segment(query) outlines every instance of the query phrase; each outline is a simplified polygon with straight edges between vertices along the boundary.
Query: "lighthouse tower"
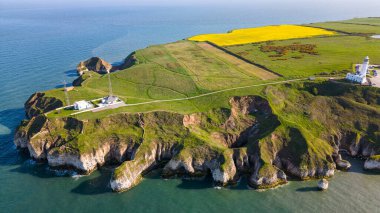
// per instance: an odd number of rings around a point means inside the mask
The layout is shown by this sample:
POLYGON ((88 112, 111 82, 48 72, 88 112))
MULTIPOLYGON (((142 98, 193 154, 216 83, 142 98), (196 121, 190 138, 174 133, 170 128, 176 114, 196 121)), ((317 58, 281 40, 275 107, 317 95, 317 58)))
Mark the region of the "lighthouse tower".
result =
POLYGON ((346 78, 346 79, 350 81, 355 82, 362 84, 364 84, 368 82, 366 77, 369 66, 369 58, 367 55, 364 60, 362 66, 361 64, 360 68, 355 74, 351 73, 347 73, 346 78))
POLYGON ((370 57, 366 56, 361 67, 359 75, 362 77, 366 77, 369 65, 369 58, 370 57))

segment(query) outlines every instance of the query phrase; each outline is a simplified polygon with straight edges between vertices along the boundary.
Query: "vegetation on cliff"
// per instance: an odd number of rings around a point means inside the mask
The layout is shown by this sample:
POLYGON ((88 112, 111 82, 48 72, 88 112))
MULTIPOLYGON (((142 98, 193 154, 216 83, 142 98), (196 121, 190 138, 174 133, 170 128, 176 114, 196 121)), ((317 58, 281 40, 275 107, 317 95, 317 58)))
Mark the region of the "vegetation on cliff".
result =
POLYGON ((339 149, 347 149, 353 155, 369 156, 380 152, 380 94, 377 88, 358 88, 349 84, 325 81, 307 82, 264 87, 259 96, 233 97, 229 100, 230 107, 213 109, 207 112, 185 115, 169 112, 155 112, 119 114, 98 119, 80 120, 75 119, 35 117, 20 130, 32 133, 18 135, 26 137, 33 154, 37 152, 36 158, 50 158, 53 162, 57 153, 70 153, 76 155, 77 160, 81 161, 82 157, 104 150, 104 144, 109 144, 120 152, 121 158, 113 158, 114 154, 110 154, 112 149, 102 153, 102 163, 111 162, 123 163, 115 171, 112 181, 128 180, 132 182, 127 185, 114 184, 117 191, 127 189, 135 185, 143 174, 163 162, 169 161, 163 175, 168 176, 177 174, 188 175, 205 175, 210 171, 216 175, 214 179, 222 184, 233 182, 242 174, 248 174, 252 176, 250 184, 255 187, 262 188, 271 187, 286 182, 286 174, 303 179, 330 176, 334 173, 339 149), (239 162, 236 152, 242 152, 240 159, 247 158, 246 163, 239 162), (126 148, 122 150, 116 148, 121 144, 125 144, 126 148), (314 95, 315 87, 318 91, 318 95, 314 95), (45 118, 37 123, 37 118, 45 118), (27 129, 36 125, 32 130, 27 129))
MULTIPOLYGON (((227 47, 229 51, 240 54, 241 48, 249 54, 242 54, 244 66, 219 55, 224 53, 212 51, 200 43, 185 41, 153 46, 137 51, 127 58, 131 66, 110 74, 114 94, 131 105, 98 112, 87 112, 72 116, 64 110, 51 110, 66 105, 63 89, 57 89, 35 94, 24 105, 30 120, 22 122, 15 135, 15 145, 28 149, 33 158, 47 161, 49 165, 71 167, 87 174, 105 163, 114 163, 118 165, 111 180, 111 186, 116 191, 126 190, 138 183, 144 173, 160 165, 164 165, 163 173, 165 177, 180 175, 195 176, 211 174, 217 184, 223 185, 235 182, 242 175, 249 175, 249 185, 259 188, 271 187, 287 182, 287 175, 301 179, 332 176, 336 168, 349 168, 338 152, 343 148, 353 156, 361 156, 376 159, 380 152, 380 90, 376 88, 355 86, 338 80, 330 81, 319 79, 312 81, 303 78, 287 83, 283 80, 329 71, 349 69, 353 62, 359 62, 363 56, 359 56, 362 43, 373 59, 380 62, 376 41, 361 35, 341 35, 322 38, 311 38, 227 47), (265 80, 244 68, 258 62, 284 76, 265 80), (259 49, 264 45, 272 45, 275 51, 281 49, 281 58, 287 58, 286 62, 273 61, 268 55, 273 53, 259 49), (298 59, 291 57, 298 53, 307 54, 298 59), (318 54, 308 54, 309 50, 318 54)), ((95 99, 108 95, 108 80, 106 76, 93 72, 83 74, 77 82, 76 87, 68 92, 71 101, 95 99)), ((262 68, 260 72, 271 71, 262 68)))

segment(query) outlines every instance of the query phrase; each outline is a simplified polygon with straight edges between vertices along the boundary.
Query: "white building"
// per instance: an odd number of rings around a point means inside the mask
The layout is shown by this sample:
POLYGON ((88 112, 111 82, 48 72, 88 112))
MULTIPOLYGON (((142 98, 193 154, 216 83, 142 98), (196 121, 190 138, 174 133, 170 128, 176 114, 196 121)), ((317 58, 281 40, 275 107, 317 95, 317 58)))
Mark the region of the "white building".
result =
POLYGON ((108 96, 104 98, 103 98, 101 102, 103 103, 101 104, 113 104, 119 102, 119 98, 116 96, 108 96))
POLYGON ((362 65, 361 65, 359 69, 355 74, 351 73, 349 73, 346 75, 346 79, 348 80, 362 84, 363 84, 367 83, 367 79, 366 76, 368 71, 369 65, 369 58, 367 55, 364 60, 362 65))
POLYGON ((77 110, 81 110, 93 108, 93 106, 90 102, 83 100, 79 101, 78 101, 74 103, 74 109, 77 110))

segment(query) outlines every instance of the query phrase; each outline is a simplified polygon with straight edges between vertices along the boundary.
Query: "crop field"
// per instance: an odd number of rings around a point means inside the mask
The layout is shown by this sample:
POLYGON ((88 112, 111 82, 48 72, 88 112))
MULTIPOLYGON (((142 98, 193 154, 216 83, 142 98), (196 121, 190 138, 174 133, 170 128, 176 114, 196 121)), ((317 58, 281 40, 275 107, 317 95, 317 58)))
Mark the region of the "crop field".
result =
POLYGON ((352 71, 352 64, 361 63, 366 55, 370 56, 371 63, 380 63, 380 40, 357 36, 333 36, 335 37, 321 38, 313 38, 271 42, 270 44, 263 43, 259 44, 252 44, 236 46, 226 47, 226 49, 258 64, 263 65, 269 69, 288 77, 294 77, 307 76, 325 73, 352 71), (315 45, 316 54, 310 54, 297 51, 287 51, 285 55, 280 55, 275 52, 264 52, 262 47, 268 46, 285 48, 295 44, 304 44, 315 45))
POLYGON ((321 27, 325 27, 329 29, 346 32, 348 35, 340 35, 325 37, 317 37, 279 41, 275 41, 241 45, 229 46, 224 48, 248 60, 261 65, 269 69, 286 77, 297 77, 321 74, 340 73, 345 73, 352 70, 353 64, 361 63, 365 56, 369 56, 371 63, 376 64, 380 63, 380 39, 371 38, 370 35, 380 32, 380 25, 375 25, 380 23, 380 18, 365 18, 363 19, 355 19, 339 22, 328 22, 311 24, 311 26, 321 27))
POLYGON ((318 36, 328 36, 335 35, 335 32, 317 28, 311 27, 292 25, 279 25, 277 26, 269 26, 253 28, 241 29, 234 30, 228 33, 218 34, 207 34, 199 35, 189 38, 189 40, 196 41, 208 41, 220 46, 227 46, 243 44, 262 42, 266 41, 279 40, 283 40, 299 38, 304 38, 318 36))

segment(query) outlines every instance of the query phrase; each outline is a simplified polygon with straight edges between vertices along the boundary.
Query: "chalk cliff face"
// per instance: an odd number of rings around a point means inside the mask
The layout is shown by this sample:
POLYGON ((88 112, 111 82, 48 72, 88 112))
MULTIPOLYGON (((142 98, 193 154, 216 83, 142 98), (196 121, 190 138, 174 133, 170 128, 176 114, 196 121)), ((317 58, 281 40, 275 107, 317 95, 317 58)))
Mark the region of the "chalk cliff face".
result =
POLYGON ((74 118, 48 119, 44 115, 40 115, 32 118, 29 122, 22 123, 15 135, 15 144, 19 147, 28 149, 31 157, 37 160, 43 161, 47 161, 50 166, 55 167, 65 167, 72 168, 82 173, 88 174, 100 166, 106 163, 120 163, 129 158, 142 141, 139 137, 139 130, 137 124, 137 116, 120 116, 116 118, 109 118, 102 120, 90 121, 80 121, 74 118), (126 128, 127 130, 135 130, 133 134, 115 132, 121 123, 132 126, 131 129, 126 128))
POLYGON ((100 74, 106 74, 110 72, 113 66, 104 60, 98 57, 91 57, 91 58, 84 61, 81 61, 77 66, 77 71, 79 75, 83 75, 85 72, 90 71, 96 72, 100 74))
MULTIPOLYGON (((328 177, 333 176, 336 169, 349 169, 350 165, 338 152, 342 149, 347 150, 350 155, 368 157, 364 168, 371 169, 380 169, 377 156, 380 152, 380 146, 378 142, 378 122, 380 118, 379 112, 369 107, 347 101, 347 99, 336 99, 329 97, 315 97, 305 93, 292 100, 285 91, 272 87, 265 90, 266 99, 259 96, 234 97, 229 100, 230 108, 213 109, 207 112, 184 115, 168 112, 154 112, 134 114, 122 113, 98 119, 80 120, 73 118, 46 118, 43 114, 34 112, 30 106, 36 106, 35 99, 31 97, 26 106, 26 111, 30 113, 31 120, 22 122, 15 135, 15 143, 18 147, 27 148, 34 159, 45 161, 51 166, 71 168, 84 173, 89 173, 103 165, 112 163, 118 165, 110 181, 113 191, 125 191, 136 185, 144 174, 159 166, 163 166, 163 176, 167 178, 180 176, 195 177, 211 174, 216 185, 225 185, 234 183, 243 175, 249 175, 249 185, 256 188, 270 188, 287 182, 287 176, 303 179, 328 177), (305 123, 301 126, 293 122, 288 122, 288 116, 298 116, 300 123, 305 115, 309 123, 305 123), (348 116, 354 112, 362 118, 361 122, 348 116), (275 93, 276 99, 272 98, 275 93)), ((42 107, 38 112, 46 110, 42 107)))

